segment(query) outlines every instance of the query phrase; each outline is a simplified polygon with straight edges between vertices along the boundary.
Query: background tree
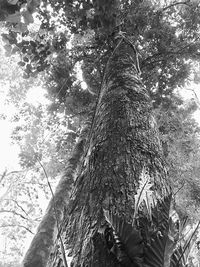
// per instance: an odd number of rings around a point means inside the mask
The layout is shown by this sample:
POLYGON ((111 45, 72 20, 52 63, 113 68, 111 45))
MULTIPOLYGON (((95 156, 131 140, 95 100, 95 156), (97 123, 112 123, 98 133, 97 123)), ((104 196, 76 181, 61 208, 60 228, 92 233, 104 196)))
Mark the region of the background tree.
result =
MULTIPOLYGON (((0 256, 3 266, 17 266, 24 254, 27 244, 27 240, 32 237, 46 207, 48 200, 51 196, 50 190, 44 172, 39 163, 43 164, 44 168, 48 169, 49 181, 53 189, 57 183, 65 168, 65 162, 76 138, 76 134, 73 129, 79 128, 79 122, 66 116, 62 110, 56 113, 50 112, 47 108, 47 103, 52 103, 43 97, 44 90, 41 79, 35 80, 32 78, 24 80, 23 76, 23 72, 18 66, 19 56, 6 57, 3 50, 1 48, 1 79, 0 81, 2 90, 1 107, 1 122, 9 123, 11 139, 10 141, 20 150, 19 161, 20 165, 7 166, 7 170, 2 172, 0 188, 0 215, 1 219, 0 230, 2 239, 0 256)), ((5 155, 9 154, 9 151, 4 151, 5 155)))

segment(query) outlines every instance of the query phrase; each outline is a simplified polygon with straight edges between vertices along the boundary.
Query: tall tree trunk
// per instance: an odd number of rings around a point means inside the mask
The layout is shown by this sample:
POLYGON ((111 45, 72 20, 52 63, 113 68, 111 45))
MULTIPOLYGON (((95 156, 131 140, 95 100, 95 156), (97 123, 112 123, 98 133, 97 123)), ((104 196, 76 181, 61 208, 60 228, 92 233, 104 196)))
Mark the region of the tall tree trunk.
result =
POLYGON ((141 82, 136 66, 136 57, 135 52, 131 44, 124 39, 121 38, 107 64, 98 103, 89 138, 87 153, 82 163, 82 168, 76 182, 75 188, 72 196, 71 217, 67 226, 68 230, 67 235, 74 257, 74 266, 108 267, 121 266, 106 248, 105 241, 100 233, 105 220, 102 209, 111 211, 120 215, 128 221, 132 221, 135 207, 135 195, 137 191, 141 174, 144 168, 149 172, 154 191, 161 196, 165 194, 167 184, 165 166, 157 128, 155 120, 152 114, 152 105, 147 91, 141 82))
MULTIPOLYGON (((67 208, 69 202, 70 192, 74 182, 74 177, 76 173, 80 161, 84 154, 85 138, 87 134, 89 126, 88 122, 87 122, 81 133, 79 140, 75 146, 72 154, 68 161, 68 165, 66 167, 65 172, 58 184, 54 195, 49 203, 46 213, 41 222, 26 254, 23 261, 23 267, 45 267, 49 265, 49 262, 54 262, 56 257, 60 257, 60 255, 56 255, 54 253, 57 249, 60 237, 60 233, 62 226, 63 221, 68 217, 67 208)), ((61 261, 63 258, 61 251, 61 261)))

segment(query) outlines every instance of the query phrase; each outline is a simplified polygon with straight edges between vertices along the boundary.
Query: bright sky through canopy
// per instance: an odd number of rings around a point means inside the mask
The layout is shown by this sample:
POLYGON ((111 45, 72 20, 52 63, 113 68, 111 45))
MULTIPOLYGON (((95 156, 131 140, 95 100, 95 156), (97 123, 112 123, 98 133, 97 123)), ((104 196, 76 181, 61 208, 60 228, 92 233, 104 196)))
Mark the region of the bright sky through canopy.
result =
POLYGON ((197 103, 199 108, 194 112, 193 116, 194 118, 199 124, 200 126, 200 84, 196 84, 193 82, 191 82, 190 85, 185 87, 186 88, 181 88, 179 92, 183 99, 186 100, 190 99, 194 99, 196 103, 197 103))
POLYGON ((12 129, 11 123, 5 120, 1 120, 0 123, 1 134, 0 135, 0 160, 1 164, 0 166, 0 170, 1 174, 5 169, 13 169, 18 168, 18 161, 19 147, 16 145, 11 145, 11 141, 10 137, 12 129))
POLYGON ((50 104, 50 102, 45 96, 46 91, 40 86, 36 86, 38 87, 33 87, 29 89, 26 95, 26 102, 28 102, 28 103, 33 105, 37 107, 38 105, 43 104, 41 105, 46 105, 50 104))

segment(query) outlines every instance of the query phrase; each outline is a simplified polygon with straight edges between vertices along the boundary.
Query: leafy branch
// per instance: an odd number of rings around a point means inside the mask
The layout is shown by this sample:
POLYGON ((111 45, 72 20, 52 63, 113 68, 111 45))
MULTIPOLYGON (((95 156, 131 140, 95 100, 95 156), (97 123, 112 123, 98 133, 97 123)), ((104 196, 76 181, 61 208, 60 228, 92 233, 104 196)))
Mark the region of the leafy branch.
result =
POLYGON ((196 227, 188 241, 187 241, 181 254, 178 260, 177 265, 178 267, 179 265, 179 264, 185 253, 187 248, 189 247, 192 240, 199 227, 200 223, 200 221, 199 221, 196 227))
POLYGON ((11 201, 15 203, 21 210, 22 211, 26 214, 27 218, 29 216, 27 212, 26 213, 25 209, 18 203, 19 202, 13 199, 4 199, 5 201, 9 200, 7 201, 11 201))

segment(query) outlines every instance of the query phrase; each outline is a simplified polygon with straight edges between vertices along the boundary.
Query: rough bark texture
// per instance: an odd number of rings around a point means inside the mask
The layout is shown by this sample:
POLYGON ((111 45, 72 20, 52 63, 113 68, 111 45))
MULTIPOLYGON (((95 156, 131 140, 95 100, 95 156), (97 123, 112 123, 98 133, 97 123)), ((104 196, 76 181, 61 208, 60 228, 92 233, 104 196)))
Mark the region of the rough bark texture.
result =
POLYGON ((59 240, 60 233, 58 233, 58 228, 61 232, 62 221, 67 217, 67 208, 69 200, 70 194, 71 189, 74 182, 74 177, 77 170, 78 163, 83 155, 84 150, 85 138, 88 127, 83 130, 79 141, 76 145, 72 154, 68 162, 65 173, 59 182, 55 193, 48 206, 46 213, 41 222, 39 226, 36 234, 33 239, 29 249, 27 252, 23 261, 23 267, 44 267, 48 266, 49 261, 53 262, 55 254, 52 254, 58 244, 59 240), (54 213, 56 208, 56 214, 54 213))
MULTIPOLYGON (((70 249, 74 258, 73 267, 121 267, 120 263, 108 250, 104 239, 101 233, 102 227, 105 223, 103 209, 119 214, 128 221, 132 221, 135 207, 135 201, 134 197, 137 191, 141 174, 144 168, 149 172, 154 189, 158 195, 164 195, 166 191, 166 172, 156 124, 152 114, 152 106, 147 92, 140 80, 136 66, 135 51, 129 42, 121 38, 107 64, 97 107, 89 135, 86 152, 82 161, 71 199, 70 205, 68 205, 69 196, 68 191, 69 185, 66 179, 61 180, 56 191, 54 198, 59 226, 63 224, 62 233, 66 239, 66 248, 70 249)), ((51 201, 47 212, 39 227, 38 231, 24 260, 24 267, 53 267, 64 266, 59 248, 58 235, 53 201, 51 201)), ((68 166, 66 177, 72 182, 75 170, 80 159, 75 152, 68 166)))
POLYGON ((140 176, 143 168, 147 169, 154 185, 154 190, 160 195, 165 194, 166 182, 166 174, 164 162, 156 124, 152 114, 152 108, 148 93, 143 85, 137 72, 135 54, 132 46, 124 40, 121 40, 116 47, 107 65, 102 86, 98 104, 91 131, 87 153, 83 162, 81 171, 77 179, 75 189, 73 193, 73 200, 70 220, 67 226, 69 230, 67 234, 69 244, 71 245, 74 256, 74 266, 109 267, 120 266, 112 256, 106 251, 104 239, 100 240, 100 236, 98 232, 104 222, 103 209, 109 210, 117 213, 125 217, 127 221, 131 221, 133 217, 135 201, 134 199, 139 183, 140 176))

